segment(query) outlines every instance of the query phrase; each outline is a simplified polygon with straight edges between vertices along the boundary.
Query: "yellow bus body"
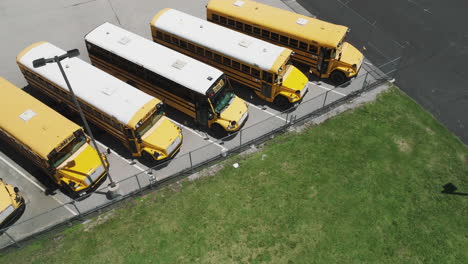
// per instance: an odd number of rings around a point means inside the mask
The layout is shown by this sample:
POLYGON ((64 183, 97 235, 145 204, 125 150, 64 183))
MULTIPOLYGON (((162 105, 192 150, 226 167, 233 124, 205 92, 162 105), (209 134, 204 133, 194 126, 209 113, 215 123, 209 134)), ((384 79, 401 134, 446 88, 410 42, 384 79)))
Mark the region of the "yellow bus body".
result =
POLYGON ((23 213, 25 209, 25 203, 24 199, 20 193, 19 193, 18 189, 9 184, 7 184, 0 178, 0 230, 5 228, 11 225, 19 219, 23 213))
POLYGON ((160 99, 173 108, 193 118, 195 122, 203 127, 211 128, 220 127, 224 130, 219 132, 223 135, 227 132, 234 132, 239 130, 248 116, 247 106, 243 100, 236 96, 230 102, 219 114, 213 114, 211 119, 201 117, 215 107, 206 94, 216 88, 216 94, 225 92, 229 84, 222 72, 215 68, 168 48, 153 42, 133 33, 109 23, 104 23, 87 34, 85 40, 91 62, 95 66, 143 91, 160 99), (126 38, 128 42, 125 46, 119 42, 122 38, 126 38), (174 68, 174 61, 179 61, 183 66, 174 68), (157 83, 162 79, 166 81, 157 83))
POLYGON ((59 114, 44 104, 15 86, 4 79, 0 77, 0 87, 2 92, 0 108, 0 136, 7 142, 43 170, 69 195, 73 197, 81 196, 92 191, 105 181, 107 174, 101 163, 96 151, 89 143, 89 139, 84 133, 82 128, 59 114))
MULTIPOLYGON (((201 21, 197 20, 196 23, 200 23, 199 32, 188 32, 190 24, 181 21, 177 26, 180 27, 187 26, 187 30, 178 35, 169 32, 156 25, 169 11, 171 16, 183 15, 186 19, 186 14, 172 9, 166 8, 155 15, 150 23, 153 41, 171 48, 206 63, 223 71, 233 80, 253 89, 256 94, 263 100, 277 104, 281 108, 286 108, 300 101, 308 90, 308 78, 300 71, 295 67, 289 63, 293 51, 286 47, 276 58, 270 69, 262 69, 256 63, 252 64, 248 64, 240 59, 218 51, 214 45, 209 46, 194 42, 190 37, 197 34, 204 34, 205 27, 213 28, 214 31, 219 30, 226 34, 233 34, 222 28, 205 21, 201 21), (182 41, 186 42, 194 46, 195 49, 185 48, 181 45, 182 41), (280 106, 277 102, 280 102, 279 98, 286 99, 287 105, 280 106), (268 77, 264 80, 264 76, 272 76, 268 77), (220 60, 216 60, 219 55, 220 60), (283 80, 279 83, 277 80, 283 80)), ((220 37, 215 34, 209 35, 206 33, 202 36, 213 39, 212 43, 217 43, 220 37)))
POLYGON ((210 0, 207 6, 207 20, 212 22, 267 41, 290 48, 296 52, 292 58, 297 64, 307 66, 312 73, 322 78, 330 78, 335 82, 340 82, 339 78, 346 80, 357 75, 363 62, 364 56, 359 50, 344 40, 348 31, 347 27, 330 23, 324 21, 249 0, 210 0), (326 54, 325 50, 331 54, 327 57, 320 54, 326 54))
MULTIPOLYGON (((158 99, 153 97, 136 111, 127 123, 123 123, 111 115, 102 111, 90 102, 78 97, 78 99, 87 119, 122 142, 131 152, 132 156, 139 157, 144 157, 149 160, 163 161, 163 160, 174 157, 180 149, 183 139, 181 129, 163 114, 162 109, 162 102, 158 99), (139 126, 151 121, 150 119, 159 115, 159 119, 154 123, 151 123, 151 127, 142 135, 138 135, 138 131, 139 126)), ((46 45, 61 54, 65 52, 47 42, 40 42, 31 45, 23 50, 17 57, 17 63, 19 67, 29 84, 56 101, 65 104, 70 108, 77 111, 73 102, 70 98, 70 94, 64 83, 57 83, 60 81, 52 81, 43 76, 33 69, 31 65, 26 65, 21 62, 22 58, 42 45, 46 45)), ((97 81, 100 79, 110 80, 110 86, 114 85, 127 92, 130 97, 133 94, 141 92, 130 86, 118 80, 97 68, 94 67, 77 58, 65 59, 63 63, 73 63, 78 66, 78 72, 66 73, 74 90, 79 90, 80 86, 73 86, 73 80, 77 80, 81 78, 89 78, 90 74, 94 74, 92 81, 97 81)), ((58 70, 58 68, 49 68, 48 71, 58 70)), ((125 97, 118 100, 125 101, 125 97)), ((96 94, 100 92, 89 91, 96 94)), ((107 102, 100 102, 101 105, 107 102)), ((105 93, 107 91, 103 90, 101 92, 105 93)), ((150 97, 145 94, 144 97, 150 97)), ((56 67, 56 65, 50 65, 56 67)))

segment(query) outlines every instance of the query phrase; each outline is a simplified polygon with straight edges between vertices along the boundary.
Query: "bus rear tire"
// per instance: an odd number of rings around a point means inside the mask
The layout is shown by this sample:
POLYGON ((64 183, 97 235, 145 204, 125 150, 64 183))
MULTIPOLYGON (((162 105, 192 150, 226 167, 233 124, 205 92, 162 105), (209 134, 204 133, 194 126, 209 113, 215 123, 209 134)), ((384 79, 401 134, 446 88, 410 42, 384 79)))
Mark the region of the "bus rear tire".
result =
POLYGON ((220 125, 215 123, 215 124, 212 125, 211 130, 212 133, 214 137, 219 138, 217 139, 227 136, 227 131, 220 125))
POLYGON ((279 95, 275 97, 274 101, 274 105, 277 107, 282 110, 285 110, 291 107, 292 105, 287 98, 281 95, 279 95))
POLYGON ((330 74, 330 80, 336 85, 340 85, 346 82, 347 79, 344 73, 340 71, 336 70, 330 74))

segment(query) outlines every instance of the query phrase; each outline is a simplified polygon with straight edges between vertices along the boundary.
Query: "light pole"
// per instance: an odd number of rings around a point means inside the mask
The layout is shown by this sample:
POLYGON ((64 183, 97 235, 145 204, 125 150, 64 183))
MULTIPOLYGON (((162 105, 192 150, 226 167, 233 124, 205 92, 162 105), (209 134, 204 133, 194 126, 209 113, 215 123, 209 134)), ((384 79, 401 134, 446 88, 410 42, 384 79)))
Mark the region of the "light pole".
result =
POLYGON ((109 187, 115 191, 118 185, 114 182, 109 172, 108 167, 104 161, 95 140, 91 130, 87 122, 81 107, 75 94, 64 71, 61 62, 63 59, 76 57, 80 54, 78 49, 74 49, 68 51, 64 54, 60 56, 56 56, 49 58, 40 58, 33 61, 33 67, 36 68, 41 67, 49 63, 57 63, 63 77, 70 92, 72 96, 73 101, 82 120, 84 124, 87 133, 90 137, 94 147, 96 150, 100 160, 110 180, 109 187))

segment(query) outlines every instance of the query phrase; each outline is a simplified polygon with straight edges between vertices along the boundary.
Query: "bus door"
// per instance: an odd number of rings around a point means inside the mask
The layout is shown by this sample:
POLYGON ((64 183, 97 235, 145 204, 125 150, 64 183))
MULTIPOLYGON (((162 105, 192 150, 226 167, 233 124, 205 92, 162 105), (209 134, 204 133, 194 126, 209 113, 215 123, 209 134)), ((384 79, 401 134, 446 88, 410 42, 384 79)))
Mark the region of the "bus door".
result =
POLYGON ((263 70, 262 79, 262 87, 261 91, 262 95, 266 97, 267 98, 271 98, 272 90, 272 80, 273 76, 271 73, 264 71, 263 70))
POLYGON ((200 124, 203 127, 208 127, 208 114, 212 112, 211 111, 206 98, 201 97, 197 96, 195 101, 196 117, 196 123, 200 124))
POLYGON ((319 58, 317 66, 317 68, 320 74, 320 76, 325 73, 327 72, 330 59, 331 49, 322 47, 323 48, 320 48, 319 58))
MULTIPOLYGON (((140 145, 138 141, 140 141, 134 136, 133 131, 133 130, 128 128, 124 128, 125 132, 125 134, 129 143, 129 148, 132 153, 132 154, 139 153, 139 147, 140 145)), ((140 140, 141 142, 141 139, 140 140)))

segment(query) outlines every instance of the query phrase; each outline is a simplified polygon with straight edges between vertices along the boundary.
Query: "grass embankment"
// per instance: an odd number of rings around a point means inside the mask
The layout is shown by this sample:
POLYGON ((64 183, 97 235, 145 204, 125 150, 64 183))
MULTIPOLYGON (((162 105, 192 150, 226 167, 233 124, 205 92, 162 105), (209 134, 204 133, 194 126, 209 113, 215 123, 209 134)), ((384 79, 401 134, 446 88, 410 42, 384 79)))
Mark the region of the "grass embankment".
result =
POLYGON ((441 194, 442 186, 451 181, 462 192, 468 192, 468 150, 449 132, 416 104, 396 89, 392 89, 375 102, 345 113, 301 134, 291 133, 275 138, 263 150, 245 157, 237 156, 225 162, 226 167, 214 176, 191 182, 186 182, 132 201, 124 208, 115 211, 106 222, 85 231, 83 226, 77 226, 56 237, 30 245, 0 258, 1 263, 234 263, 242 262, 299 263, 428 263, 463 263, 468 259, 467 196, 441 194), (240 167, 236 170, 230 165, 239 161, 240 167))

